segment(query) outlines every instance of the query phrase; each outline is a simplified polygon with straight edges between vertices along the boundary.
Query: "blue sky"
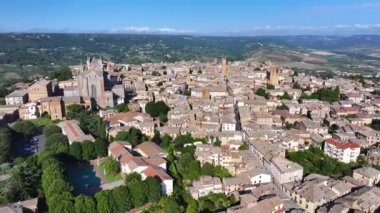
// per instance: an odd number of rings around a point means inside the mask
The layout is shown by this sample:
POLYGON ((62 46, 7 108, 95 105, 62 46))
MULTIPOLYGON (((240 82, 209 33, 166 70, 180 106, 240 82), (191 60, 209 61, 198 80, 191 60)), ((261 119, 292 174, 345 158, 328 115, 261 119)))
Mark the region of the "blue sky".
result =
POLYGON ((369 0, 365 1, 351 0, 3 0, 0 6, 0 31, 5 32, 97 32, 112 33, 185 34, 216 35, 271 35, 324 34, 380 34, 380 1, 369 0))

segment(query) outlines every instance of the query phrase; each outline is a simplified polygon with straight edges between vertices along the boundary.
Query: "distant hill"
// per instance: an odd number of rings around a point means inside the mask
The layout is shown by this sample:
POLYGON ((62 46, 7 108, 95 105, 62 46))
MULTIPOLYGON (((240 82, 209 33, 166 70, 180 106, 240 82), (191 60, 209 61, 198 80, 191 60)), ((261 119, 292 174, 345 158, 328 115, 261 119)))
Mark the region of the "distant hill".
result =
POLYGON ((352 36, 348 37, 328 36, 292 36, 232 37, 188 36, 148 35, 126 35, 104 34, 0 34, 0 64, 12 64, 23 65, 30 64, 34 65, 67 64, 76 64, 90 55, 100 55, 120 63, 139 63, 161 61, 196 60, 208 60, 214 57, 226 56, 231 60, 242 60, 248 57, 254 52, 261 49, 266 46, 275 45, 287 48, 303 49, 308 48, 335 51, 349 51, 356 49, 380 48, 380 36, 375 35, 371 36, 352 36))
POLYGON ((188 36, 150 35, 102 34, 60 34, 38 33, 6 33, 0 35, 0 78, 10 79, 14 78, 27 79, 36 74, 44 75, 63 65, 79 64, 89 56, 100 56, 118 63, 140 64, 150 62, 171 62, 183 60, 193 60, 208 61, 213 58, 227 57, 229 61, 240 60, 251 58, 258 60, 272 60, 285 66, 314 70, 329 70, 334 72, 334 69, 351 72, 374 72, 379 69, 380 49, 380 36, 370 35, 342 37, 338 36, 269 36, 247 37, 188 36), (318 55, 315 50, 328 51, 327 55, 318 55), (331 53, 336 53, 335 57, 331 53))

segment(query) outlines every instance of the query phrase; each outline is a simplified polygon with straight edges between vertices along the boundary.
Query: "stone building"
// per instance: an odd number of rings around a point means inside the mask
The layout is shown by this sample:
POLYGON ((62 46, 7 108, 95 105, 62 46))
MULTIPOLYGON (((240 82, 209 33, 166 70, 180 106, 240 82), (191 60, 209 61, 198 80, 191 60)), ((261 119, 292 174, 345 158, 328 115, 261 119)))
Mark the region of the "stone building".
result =
POLYGON ((46 113, 50 116, 52 120, 62 120, 64 117, 64 107, 62 99, 63 98, 59 96, 57 97, 50 97, 42 98, 41 101, 41 114, 46 113))
POLYGON ((49 80, 42 79, 42 80, 36 82, 29 86, 28 89, 29 101, 36 101, 42 98, 44 98, 48 97, 52 95, 52 82, 49 80))

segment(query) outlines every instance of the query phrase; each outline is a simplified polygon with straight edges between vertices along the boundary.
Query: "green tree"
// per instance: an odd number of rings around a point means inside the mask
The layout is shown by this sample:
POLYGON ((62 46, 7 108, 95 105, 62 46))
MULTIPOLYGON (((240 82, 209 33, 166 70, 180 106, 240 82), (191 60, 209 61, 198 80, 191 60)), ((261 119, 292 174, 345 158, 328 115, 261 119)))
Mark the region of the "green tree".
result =
POLYGON ((194 140, 190 134, 186 134, 184 135, 180 135, 175 138, 174 143, 176 149, 178 150, 182 150, 185 144, 189 144, 193 143, 194 140))
POLYGON ((30 121, 26 120, 19 120, 21 121, 17 121, 13 126, 12 129, 16 132, 25 136, 30 136, 35 134, 37 130, 36 126, 30 121))
POLYGON ((159 87, 163 86, 163 81, 159 81, 156 85, 159 87))
POLYGON ((286 92, 281 96, 279 96, 279 99, 284 100, 284 99, 287 100, 291 100, 294 98, 291 96, 286 92))
POLYGON ((248 150, 248 148, 249 148, 247 144, 242 144, 239 148, 239 150, 248 150))
POLYGON ((82 114, 83 113, 85 112, 85 108, 81 105, 77 104, 71 104, 66 107, 66 117, 68 120, 73 119, 79 120, 82 114))
POLYGON ((78 142, 73 142, 70 146, 69 150, 69 154, 73 157, 78 160, 82 160, 83 159, 82 152, 82 144, 78 142))
POLYGON ((68 153, 69 151, 69 142, 66 136, 60 133, 56 133, 49 136, 46 141, 46 151, 47 151, 52 154, 64 153, 68 153))
POLYGON ((160 146, 165 149, 167 149, 169 147, 170 143, 172 140, 172 138, 167 134, 165 134, 165 135, 161 137, 161 141, 160 146))
POLYGON ((161 185, 159 181, 156 178, 152 177, 147 177, 143 182, 144 186, 146 186, 147 198, 149 202, 157 202, 160 200, 161 196, 161 185))
POLYGON ((266 96, 266 92, 265 89, 261 88, 257 89, 257 90, 255 94, 259 96, 265 97, 266 96))
POLYGON ((156 102, 150 101, 152 102, 148 102, 145 107, 145 111, 153 117, 156 117, 160 115, 161 114, 167 115, 167 114, 170 109, 166 104, 165 102, 161 101, 156 102))
POLYGON ((64 192, 72 192, 73 190, 73 188, 71 184, 67 181, 63 179, 55 179, 51 184, 45 193, 47 197, 51 197, 56 194, 61 194, 64 192))
POLYGON ((131 144, 135 146, 141 143, 145 140, 147 140, 145 135, 142 134, 141 130, 137 129, 137 128, 132 127, 126 132, 127 131, 122 131, 118 132, 114 139, 116 141, 127 141, 131 143, 131 144))
POLYGON ((96 205, 94 200, 92 197, 84 195, 81 194, 75 198, 75 212, 78 213, 92 213, 96 212, 96 205))
POLYGON ((58 126, 54 124, 50 124, 52 125, 48 125, 44 127, 43 131, 43 135, 47 138, 53 134, 58 133, 62 133, 62 129, 58 126))
POLYGON ((94 142, 90 141, 84 141, 82 144, 82 151, 83 159, 87 160, 91 160, 95 158, 96 157, 95 144, 94 142))
POLYGON ((133 206, 131 200, 131 195, 129 190, 128 187, 124 186, 120 186, 118 187, 113 189, 112 192, 112 198, 116 204, 118 213, 119 212, 124 212, 128 211, 133 208, 133 206))
POLYGON ((38 163, 38 158, 35 156, 26 159, 25 161, 18 165, 15 165, 12 169, 12 175, 10 181, 8 185, 10 189, 6 192, 6 196, 9 202, 17 202, 17 201, 30 199, 38 195, 38 189, 40 185, 42 172, 40 167, 38 163))
POLYGON ((73 197, 70 193, 66 192, 62 194, 57 194, 53 195, 49 204, 49 212, 54 213, 70 213, 75 212, 74 202, 73 197))
POLYGON ((267 84, 266 87, 266 88, 270 90, 275 89, 275 86, 271 84, 267 84))
POLYGON ((103 139, 97 138, 95 141, 95 150, 98 157, 106 157, 108 154, 108 143, 107 141, 103 139))
POLYGON ((183 212, 183 211, 181 207, 176 201, 173 196, 170 196, 166 197, 162 197, 159 203, 163 211, 163 212, 168 213, 178 213, 183 212))
POLYGON ((105 123, 102 118, 99 117, 97 122, 98 126, 98 136, 102 139, 106 139, 106 127, 105 123))
POLYGON ((12 135, 10 130, 9 129, 1 128, 0 131, 0 164, 5 162, 9 160, 10 156, 11 145, 12 141, 12 135))
POLYGON ((201 175, 206 176, 204 175, 208 176, 212 176, 214 174, 213 172, 214 166, 207 162, 206 163, 205 162, 201 168, 201 175))
POLYGON ((225 167, 218 165, 219 166, 215 166, 213 170, 214 176, 216 176, 220 178, 232 177, 232 175, 230 173, 225 167))
POLYGON ((116 212, 116 204, 112 196, 112 191, 110 190, 103 190, 96 193, 95 196, 97 203, 97 212, 100 213, 111 213, 116 212))
POLYGON ((216 137, 215 142, 214 141, 213 145, 216 146, 220 147, 222 142, 219 137, 216 137))
POLYGON ((177 168, 178 172, 180 173, 183 178, 193 180, 197 179, 200 177, 201 171, 200 167, 199 162, 195 160, 191 153, 185 152, 187 153, 183 153, 178 161, 177 168))
POLYGON ((119 113, 122 112, 126 112, 130 111, 128 105, 129 104, 123 103, 121 104, 115 106, 115 107, 118 113, 119 111, 119 113))
POLYGON ((141 175, 135 172, 128 174, 125 179, 125 184, 128 185, 133 186, 134 181, 135 182, 137 182, 141 181, 141 175))
POLYGON ((57 71, 53 72, 52 76, 51 77, 58 80, 59 81, 63 81, 67 80, 72 79, 72 73, 69 67, 67 66, 65 66, 63 67, 57 71))
POLYGON ((153 101, 149 102, 145 105, 145 111, 152 116, 155 117, 158 115, 157 110, 155 106, 155 102, 153 101))
POLYGON ((144 189, 143 182, 140 175, 136 173, 132 173, 126 176, 126 185, 130 191, 130 193, 132 196, 132 202, 134 207, 138 207, 141 206, 146 203, 147 199, 147 195, 146 197, 147 192, 144 189))
POLYGON ((160 113, 159 116, 160 122, 165 123, 168 121, 167 115, 162 113, 160 113))
POLYGON ((108 175, 115 176, 120 172, 120 167, 118 163, 115 159, 111 157, 107 157, 106 161, 104 162, 105 168, 106 171, 108 175))

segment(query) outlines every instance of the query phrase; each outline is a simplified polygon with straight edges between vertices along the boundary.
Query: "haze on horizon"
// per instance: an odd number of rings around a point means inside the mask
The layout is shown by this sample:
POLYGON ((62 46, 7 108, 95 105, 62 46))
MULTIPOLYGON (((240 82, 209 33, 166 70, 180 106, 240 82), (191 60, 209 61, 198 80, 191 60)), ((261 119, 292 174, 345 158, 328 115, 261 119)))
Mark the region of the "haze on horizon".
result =
POLYGON ((373 0, 358 1, 354 0, 320 0, 316 1, 306 0, 187 0, 180 1, 164 0, 37 0, 14 0, 2 2, 0 10, 1 17, 0 22, 0 32, 44 32, 67 33, 123 33, 146 34, 180 34, 205 35, 336 35, 380 34, 380 2, 373 0))

